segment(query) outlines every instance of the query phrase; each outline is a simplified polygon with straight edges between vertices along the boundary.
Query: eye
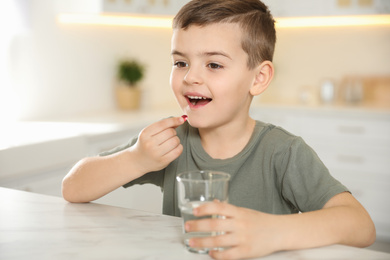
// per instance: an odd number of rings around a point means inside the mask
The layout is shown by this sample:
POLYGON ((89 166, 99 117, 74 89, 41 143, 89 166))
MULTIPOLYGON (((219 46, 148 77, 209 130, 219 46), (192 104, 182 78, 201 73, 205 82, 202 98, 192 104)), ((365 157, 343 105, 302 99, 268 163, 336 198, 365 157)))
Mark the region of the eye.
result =
POLYGON ((216 63, 209 63, 207 66, 211 69, 219 69, 223 68, 223 66, 216 63))
POLYGON ((188 66, 189 65, 185 62, 181 61, 176 61, 178 62, 174 62, 174 66, 179 68, 183 68, 188 66))

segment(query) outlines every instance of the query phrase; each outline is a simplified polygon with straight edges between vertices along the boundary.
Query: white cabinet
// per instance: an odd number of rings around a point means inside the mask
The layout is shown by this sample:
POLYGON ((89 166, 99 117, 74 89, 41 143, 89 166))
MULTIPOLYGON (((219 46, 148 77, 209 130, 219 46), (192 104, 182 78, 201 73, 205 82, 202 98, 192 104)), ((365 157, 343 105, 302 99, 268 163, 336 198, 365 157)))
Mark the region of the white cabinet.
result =
POLYGON ((11 147, 7 149, 0 150, 0 186, 50 195, 61 196, 61 180, 73 164, 85 154, 86 147, 86 143, 84 139, 78 136, 70 137, 65 137, 67 138, 47 140, 40 142, 11 147))
POLYGON ((296 135, 302 136, 305 141, 314 149, 329 169, 332 175, 350 189, 352 193, 364 206, 368 210, 376 225, 378 240, 390 240, 390 224, 389 220, 390 208, 390 113, 380 113, 355 110, 321 109, 278 108, 260 107, 253 109, 252 114, 256 119, 272 123, 281 126, 296 135))
POLYGON ((9 188, 31 192, 61 197, 61 186, 62 180, 65 175, 70 169, 71 166, 68 167, 60 167, 54 170, 44 171, 38 174, 28 174, 14 178, 9 179, 5 180, 0 180, 0 186, 3 187, 9 188))

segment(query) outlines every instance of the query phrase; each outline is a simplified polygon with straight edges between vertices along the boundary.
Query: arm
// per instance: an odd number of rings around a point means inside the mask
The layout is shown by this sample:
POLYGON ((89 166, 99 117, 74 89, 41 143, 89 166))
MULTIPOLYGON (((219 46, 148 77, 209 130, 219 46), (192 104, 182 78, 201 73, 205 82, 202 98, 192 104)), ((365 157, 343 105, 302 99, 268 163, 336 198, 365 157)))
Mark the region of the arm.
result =
POLYGON ((186 222, 186 231, 225 231, 225 235, 199 239, 190 240, 190 246, 213 247, 232 247, 224 251, 211 251, 210 255, 217 259, 232 259, 264 256, 277 251, 310 248, 334 244, 341 244, 362 247, 372 244, 375 240, 375 227, 369 215, 363 207, 351 194, 345 192, 332 197, 321 210, 299 214, 285 215, 273 215, 217 202, 209 203, 194 209, 194 214, 200 216, 217 214, 226 216, 226 219, 207 219, 186 222))
POLYGON ((76 164, 64 178, 62 184, 62 193, 64 198, 70 202, 88 202, 99 198, 121 186, 149 172, 156 171, 164 168, 181 154, 183 148, 176 134, 175 128, 184 123, 184 119, 180 117, 164 119, 149 126, 142 130, 135 145, 122 151, 108 156, 98 157, 92 157, 83 159, 76 164))

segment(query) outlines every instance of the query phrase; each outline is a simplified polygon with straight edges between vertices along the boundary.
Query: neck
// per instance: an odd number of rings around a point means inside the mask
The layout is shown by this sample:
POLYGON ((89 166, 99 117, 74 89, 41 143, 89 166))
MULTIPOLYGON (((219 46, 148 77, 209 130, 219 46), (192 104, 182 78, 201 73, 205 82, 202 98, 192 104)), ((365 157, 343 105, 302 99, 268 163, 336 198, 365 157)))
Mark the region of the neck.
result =
POLYGON ((215 129, 199 129, 199 132, 203 148, 212 158, 217 159, 225 159, 233 157, 243 150, 249 141, 252 135, 255 125, 255 120, 247 116, 246 120, 225 125, 215 129))

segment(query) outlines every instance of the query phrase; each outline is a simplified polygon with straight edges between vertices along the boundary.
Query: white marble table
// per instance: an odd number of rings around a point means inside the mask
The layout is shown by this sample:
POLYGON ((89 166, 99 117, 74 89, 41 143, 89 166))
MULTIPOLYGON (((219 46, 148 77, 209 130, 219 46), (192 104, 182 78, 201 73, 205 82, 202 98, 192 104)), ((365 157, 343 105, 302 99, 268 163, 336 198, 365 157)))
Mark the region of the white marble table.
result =
MULTIPOLYGON (((91 203, 83 204, 74 204, 68 203, 61 198, 8 189, 0 187, 0 259, 111 259, 211 259, 206 255, 198 255, 187 252, 181 242, 181 219, 179 218, 122 208, 91 203)), ((336 245, 322 248, 278 253, 262 258, 268 260, 285 259, 390 259, 390 254, 368 250, 336 245)))

